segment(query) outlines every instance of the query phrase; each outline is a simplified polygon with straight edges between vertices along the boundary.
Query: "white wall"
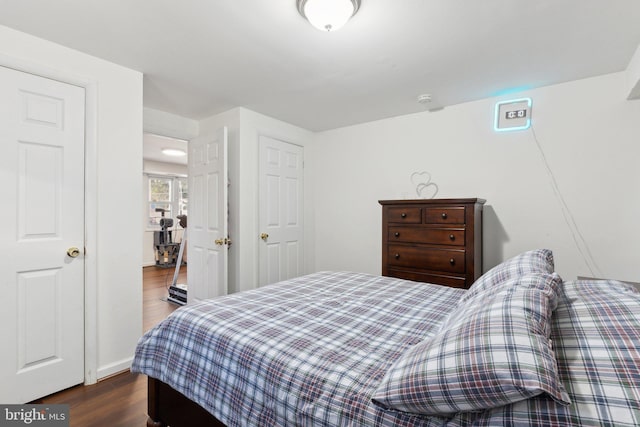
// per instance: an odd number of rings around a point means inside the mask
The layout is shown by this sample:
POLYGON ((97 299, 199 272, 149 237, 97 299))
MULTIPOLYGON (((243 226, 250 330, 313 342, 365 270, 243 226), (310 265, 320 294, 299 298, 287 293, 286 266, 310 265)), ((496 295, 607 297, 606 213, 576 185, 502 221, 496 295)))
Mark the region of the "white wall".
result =
POLYGON ((626 71, 628 91, 628 99, 640 99, 640 45, 639 45, 629 63, 626 71))
POLYGON ((145 107, 143 110, 143 120, 144 132, 163 136, 186 140, 190 140, 197 136, 199 132, 198 121, 173 114, 145 107))
POLYGON ((16 62, 44 70, 47 75, 72 76, 76 79, 90 82, 96 90, 92 108, 89 112, 89 131, 96 131, 91 137, 97 146, 88 148, 89 163, 95 162, 95 169, 89 174, 95 176, 95 182, 96 218, 88 218, 86 222, 96 224, 96 234, 86 243, 95 249, 95 253, 87 253, 86 262, 96 267, 97 275, 89 280, 96 286, 89 291, 97 300, 87 314, 88 318, 95 318, 95 331, 86 331, 96 339, 85 356, 89 370, 88 377, 99 378, 128 368, 138 339, 142 330, 142 274, 140 269, 142 254, 142 239, 139 222, 129 220, 140 217, 142 158, 142 74, 108 62, 5 27, 0 26, 0 59, 1 63, 16 62))
POLYGON ((453 106, 440 111, 408 115, 320 133, 307 152, 308 173, 314 177, 315 241, 316 269, 346 269, 380 274, 381 268, 381 209, 378 199, 415 198, 415 190, 409 179, 413 171, 428 171, 439 188, 438 197, 478 197, 487 199, 484 214, 484 270, 511 256, 528 249, 546 247, 554 251, 557 271, 567 280, 580 275, 638 281, 640 274, 640 196, 640 170, 637 166, 640 155, 640 101, 627 101, 628 85, 623 72, 519 93, 509 97, 494 98, 453 106), (492 130, 495 102, 528 95, 533 99, 533 127, 527 131, 498 133, 492 130))
MULTIPOLYGON (((179 176, 187 176, 188 169, 186 165, 148 160, 144 160, 143 163, 142 189, 143 189, 142 204, 143 251, 142 266, 150 266, 155 265, 155 255, 153 233, 155 231, 147 228, 148 212, 148 182, 146 174, 172 175, 179 176)), ((179 227, 174 217, 173 238, 174 242, 180 242, 183 234, 183 229, 179 227)))
MULTIPOLYGON (((314 133, 244 108, 236 108, 200 122, 200 134, 212 133, 221 126, 227 126, 229 130, 229 200, 230 234, 232 242, 229 253, 229 291, 233 292, 257 288, 259 283, 258 254, 260 241, 259 218, 258 166, 259 154, 259 136, 267 136, 305 147, 312 141, 314 133)), ((311 178, 305 171, 305 272, 314 271, 313 234, 313 211, 311 207, 311 178)))

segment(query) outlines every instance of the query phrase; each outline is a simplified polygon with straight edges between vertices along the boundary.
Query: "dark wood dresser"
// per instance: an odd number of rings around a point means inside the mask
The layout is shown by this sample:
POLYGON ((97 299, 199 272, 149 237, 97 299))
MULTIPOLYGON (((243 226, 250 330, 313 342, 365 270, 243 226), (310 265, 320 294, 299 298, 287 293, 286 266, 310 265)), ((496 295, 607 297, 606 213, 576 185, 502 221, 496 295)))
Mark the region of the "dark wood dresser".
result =
POLYGON ((382 205, 382 275, 467 289, 482 273, 482 210, 485 200, 476 198, 459 199, 395 200, 382 200, 378 202, 382 205))

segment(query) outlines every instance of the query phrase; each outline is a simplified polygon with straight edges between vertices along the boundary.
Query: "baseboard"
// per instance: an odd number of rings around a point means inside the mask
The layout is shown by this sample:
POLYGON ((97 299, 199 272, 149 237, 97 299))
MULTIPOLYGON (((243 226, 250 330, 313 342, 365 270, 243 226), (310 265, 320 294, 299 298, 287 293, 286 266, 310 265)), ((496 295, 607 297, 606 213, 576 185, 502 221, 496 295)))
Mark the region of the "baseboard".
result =
POLYGON ((129 370, 133 360, 133 356, 119 361, 115 362, 102 367, 98 368, 97 373, 97 379, 100 380, 110 376, 124 372, 129 370))

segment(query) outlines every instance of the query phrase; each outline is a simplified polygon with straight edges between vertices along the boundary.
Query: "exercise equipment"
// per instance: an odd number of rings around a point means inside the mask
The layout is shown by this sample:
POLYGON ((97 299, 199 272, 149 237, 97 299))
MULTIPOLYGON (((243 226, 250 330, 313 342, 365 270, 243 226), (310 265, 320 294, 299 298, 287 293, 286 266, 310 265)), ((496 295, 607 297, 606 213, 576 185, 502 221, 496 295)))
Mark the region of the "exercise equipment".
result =
POLYGON ((161 208, 155 208, 156 212, 160 212, 162 217, 159 222, 161 229, 154 232, 154 246, 156 266, 164 268, 170 268, 177 265, 177 260, 182 258, 178 255, 180 244, 173 242, 171 227, 173 226, 174 222, 172 218, 165 218, 165 209, 161 208))
POLYGON ((180 225, 184 230, 177 258, 181 262, 176 262, 175 270, 172 282, 169 288, 169 295, 167 300, 176 304, 183 305, 187 303, 187 284, 178 284, 177 282, 183 258, 184 251, 187 240, 187 215, 178 215, 177 217, 180 225))

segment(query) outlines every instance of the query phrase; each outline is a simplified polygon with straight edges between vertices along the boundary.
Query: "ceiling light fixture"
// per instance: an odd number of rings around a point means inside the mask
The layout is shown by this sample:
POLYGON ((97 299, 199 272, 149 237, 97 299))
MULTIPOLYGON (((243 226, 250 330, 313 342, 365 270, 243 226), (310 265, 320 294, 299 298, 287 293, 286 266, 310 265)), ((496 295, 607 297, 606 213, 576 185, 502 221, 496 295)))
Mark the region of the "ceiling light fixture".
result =
POLYGON ((337 30, 347 23, 347 22, 358 10, 360 6, 361 0, 297 0, 297 6, 299 13, 309 21, 312 25, 320 30, 328 32, 337 30))
POLYGON ((162 153, 168 156, 169 156, 179 157, 187 155, 185 151, 181 149, 171 148, 164 148, 160 151, 162 151, 162 153))

